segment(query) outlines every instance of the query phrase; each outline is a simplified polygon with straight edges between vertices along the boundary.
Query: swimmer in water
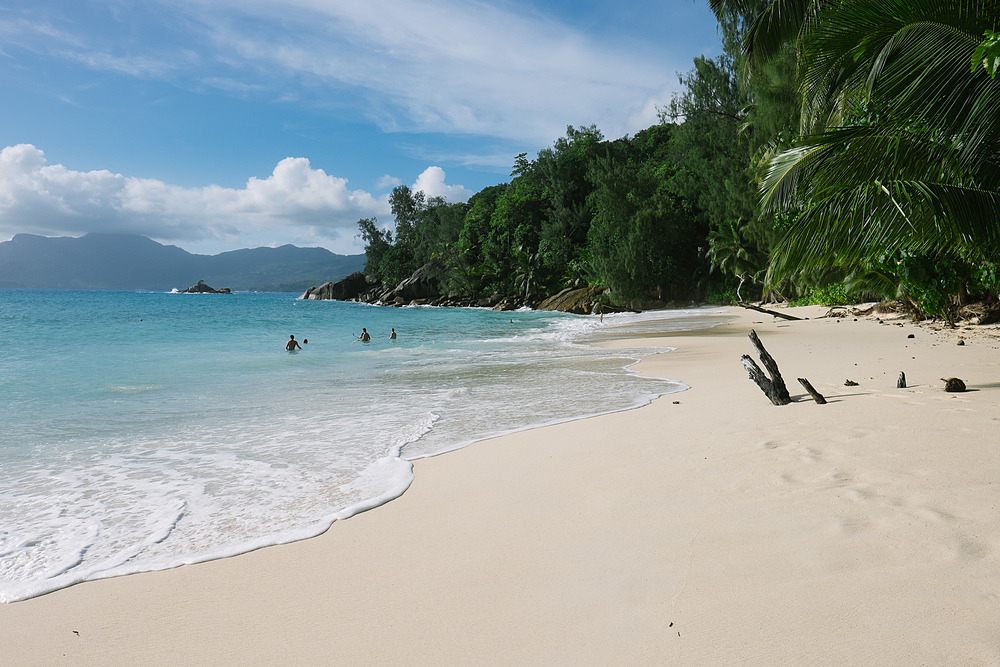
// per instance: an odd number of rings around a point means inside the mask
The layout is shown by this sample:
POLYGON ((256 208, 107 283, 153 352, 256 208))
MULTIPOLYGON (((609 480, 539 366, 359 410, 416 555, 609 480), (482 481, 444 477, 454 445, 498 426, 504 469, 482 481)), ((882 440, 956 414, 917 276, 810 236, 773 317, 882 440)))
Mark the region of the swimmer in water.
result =
POLYGON ((302 349, 298 342, 294 339, 294 335, 290 335, 290 339, 286 344, 286 351, 294 351, 297 349, 302 349))
POLYGON ((391 329, 390 340, 395 340, 397 339, 397 335, 394 328, 391 329))
POLYGON ((366 328, 362 328, 362 333, 358 340, 363 342, 367 342, 371 340, 370 334, 367 332, 366 328))

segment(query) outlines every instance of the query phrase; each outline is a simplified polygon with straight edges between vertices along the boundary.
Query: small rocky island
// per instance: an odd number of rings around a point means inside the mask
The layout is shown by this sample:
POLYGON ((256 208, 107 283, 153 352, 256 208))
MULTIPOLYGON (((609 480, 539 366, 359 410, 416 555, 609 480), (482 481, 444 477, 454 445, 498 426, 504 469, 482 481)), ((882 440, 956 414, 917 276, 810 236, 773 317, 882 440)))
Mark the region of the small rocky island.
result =
POLYGON ((204 280, 199 280, 197 284, 191 286, 183 290, 179 290, 179 293, 196 293, 219 294, 231 294, 231 289, 227 287, 216 290, 205 283, 204 280))

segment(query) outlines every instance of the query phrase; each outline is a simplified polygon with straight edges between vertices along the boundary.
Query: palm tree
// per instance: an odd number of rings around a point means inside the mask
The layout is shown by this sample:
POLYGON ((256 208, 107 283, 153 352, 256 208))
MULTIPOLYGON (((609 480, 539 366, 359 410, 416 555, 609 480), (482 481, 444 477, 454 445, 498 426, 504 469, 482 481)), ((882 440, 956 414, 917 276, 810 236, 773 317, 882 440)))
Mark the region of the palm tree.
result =
POLYGON ((1000 81, 990 77, 989 64, 970 72, 969 62, 982 44, 1000 25, 1000 0, 843 0, 811 3, 814 13, 798 33, 800 85, 803 95, 803 127, 809 132, 797 146, 773 158, 763 189, 765 212, 804 203, 807 208, 774 248, 769 278, 774 280, 795 270, 831 266, 857 267, 876 255, 896 251, 996 254, 1000 245, 1000 81))
POLYGON ((535 286, 536 270, 538 267, 540 256, 538 252, 532 253, 524 248, 524 246, 519 246, 514 253, 515 259, 517 264, 515 268, 514 281, 515 288, 521 293, 526 302, 530 300, 532 291, 535 286))
POLYGON ((713 268, 717 269, 724 274, 734 275, 739 278, 740 282, 737 288, 737 299, 742 302, 740 291, 745 281, 749 278, 753 278, 760 270, 760 265, 755 256, 754 250, 744 239, 740 229, 738 221, 732 221, 721 225, 712 231, 708 237, 709 247, 707 253, 707 257, 713 268))
POLYGON ((820 11, 828 5, 833 4, 833 0, 709 0, 709 6, 720 20, 727 16, 737 15, 747 22, 743 43, 743 49, 748 58, 750 66, 756 68, 777 56, 788 43, 797 41, 809 30, 820 11))

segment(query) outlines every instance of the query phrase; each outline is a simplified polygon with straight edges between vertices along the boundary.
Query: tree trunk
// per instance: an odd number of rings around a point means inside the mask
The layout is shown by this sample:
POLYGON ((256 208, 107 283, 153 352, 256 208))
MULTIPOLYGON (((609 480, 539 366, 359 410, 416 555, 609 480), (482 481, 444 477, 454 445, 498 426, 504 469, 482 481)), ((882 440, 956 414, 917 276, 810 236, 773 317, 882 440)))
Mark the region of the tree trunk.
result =
POLYGON ((814 388, 806 378, 797 378, 798 382, 803 386, 812 397, 817 404, 826 404, 827 402, 823 396, 818 392, 814 388))
POLYGON ((792 401, 775 361, 765 349, 755 331, 751 329, 749 336, 767 372, 766 376, 749 355, 742 355, 741 360, 742 364, 747 371, 751 380, 756 383, 774 405, 786 405, 792 401))

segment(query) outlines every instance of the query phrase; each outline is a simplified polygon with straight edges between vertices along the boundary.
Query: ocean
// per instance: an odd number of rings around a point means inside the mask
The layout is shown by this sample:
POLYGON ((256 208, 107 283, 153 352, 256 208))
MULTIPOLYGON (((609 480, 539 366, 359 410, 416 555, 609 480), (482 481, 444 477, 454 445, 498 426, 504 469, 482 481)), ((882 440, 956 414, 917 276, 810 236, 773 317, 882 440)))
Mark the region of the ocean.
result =
POLYGON ((641 406, 663 394, 685 389, 681 382, 640 377, 629 369, 639 351, 598 349, 588 343, 610 337, 702 328, 718 321, 719 309, 698 309, 597 317, 533 311, 498 312, 471 308, 386 308, 354 303, 298 300, 297 294, 263 293, 204 295, 152 292, 0 289, 0 407, 0 602, 19 601, 84 581, 214 559, 318 535, 334 521, 389 501, 404 492, 412 478, 411 461, 516 430, 641 406), (290 333, 305 343, 301 351, 284 351, 290 333), (370 342, 358 342, 363 326, 373 335, 370 342))

